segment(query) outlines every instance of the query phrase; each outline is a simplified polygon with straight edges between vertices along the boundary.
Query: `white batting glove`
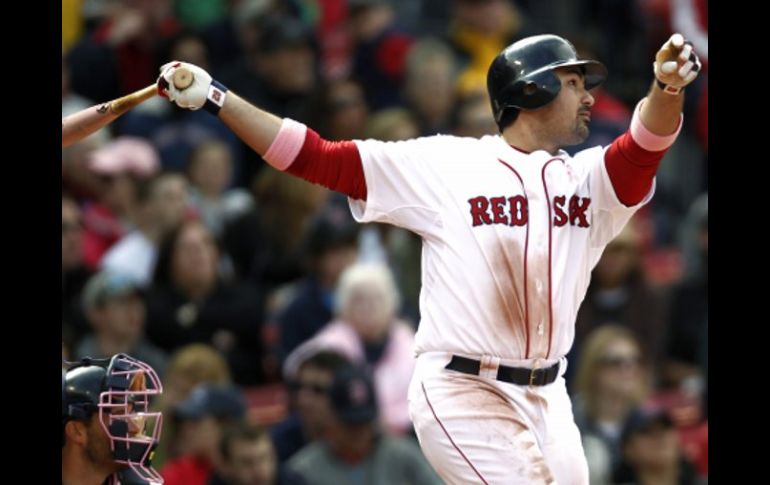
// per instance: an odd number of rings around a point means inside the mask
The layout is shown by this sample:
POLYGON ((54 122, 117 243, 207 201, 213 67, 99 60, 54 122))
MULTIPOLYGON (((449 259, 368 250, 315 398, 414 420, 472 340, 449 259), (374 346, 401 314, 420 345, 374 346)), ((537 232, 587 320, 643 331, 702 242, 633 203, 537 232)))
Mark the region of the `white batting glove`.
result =
POLYGON ((659 85, 666 93, 677 94, 696 78, 701 68, 701 62, 694 50, 691 42, 685 40, 681 34, 675 33, 661 48, 657 53, 654 65, 654 73, 659 85))
POLYGON ((159 94, 167 98, 181 108, 193 110, 204 108, 216 115, 223 104, 228 89, 212 79, 211 75, 201 68, 192 64, 178 61, 173 61, 161 66, 160 73, 157 84, 159 94), (174 83, 174 73, 181 68, 187 69, 192 75, 193 79, 191 84, 183 89, 177 88, 174 83))

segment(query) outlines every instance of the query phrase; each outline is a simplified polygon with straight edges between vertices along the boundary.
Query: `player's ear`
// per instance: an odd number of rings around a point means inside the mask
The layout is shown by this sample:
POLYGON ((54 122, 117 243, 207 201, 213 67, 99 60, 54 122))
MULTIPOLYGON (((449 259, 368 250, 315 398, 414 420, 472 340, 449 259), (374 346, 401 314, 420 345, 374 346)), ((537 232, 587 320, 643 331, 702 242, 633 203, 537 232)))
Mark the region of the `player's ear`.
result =
POLYGON ((66 423, 65 427, 66 441, 77 444, 84 447, 87 443, 87 423, 75 420, 71 420, 66 423))

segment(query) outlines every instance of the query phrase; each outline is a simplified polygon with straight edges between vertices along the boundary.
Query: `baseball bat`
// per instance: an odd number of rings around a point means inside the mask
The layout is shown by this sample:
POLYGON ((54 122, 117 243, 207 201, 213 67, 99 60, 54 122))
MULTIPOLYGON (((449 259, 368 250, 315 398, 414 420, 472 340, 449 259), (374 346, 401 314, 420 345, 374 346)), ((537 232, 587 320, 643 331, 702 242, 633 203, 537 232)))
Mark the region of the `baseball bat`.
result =
MULTIPOLYGON (((112 122, 126 112, 157 94, 157 85, 152 85, 135 92, 103 104, 85 109, 65 117, 62 121, 62 147, 67 147, 73 144, 112 122)), ((173 81, 175 88, 182 90, 190 86, 194 80, 191 72, 183 67, 174 72, 173 81)))

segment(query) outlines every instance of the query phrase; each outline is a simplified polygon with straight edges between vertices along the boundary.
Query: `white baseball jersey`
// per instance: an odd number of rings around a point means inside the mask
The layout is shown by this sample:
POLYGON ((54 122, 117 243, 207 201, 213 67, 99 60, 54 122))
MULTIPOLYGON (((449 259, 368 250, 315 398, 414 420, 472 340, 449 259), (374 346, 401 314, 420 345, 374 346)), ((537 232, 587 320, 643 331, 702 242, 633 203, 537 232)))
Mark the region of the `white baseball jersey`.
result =
MULTIPOLYGON (((451 484, 483 483, 588 484, 588 470, 563 377, 543 387, 514 385, 495 380, 498 365, 534 368, 548 366, 563 358, 572 344, 577 310, 585 295, 592 270, 605 247, 639 207, 651 198, 655 184, 640 205, 628 208, 618 201, 606 171, 602 146, 583 151, 573 158, 561 150, 555 157, 542 150, 527 154, 510 147, 499 135, 479 139, 438 136, 401 142, 356 141, 362 161, 367 187, 367 201, 349 199, 353 215, 360 222, 386 222, 412 230, 423 237, 421 319, 416 338, 417 363, 409 391, 409 413, 425 456, 444 481, 451 484), (453 354, 478 359, 481 371, 477 377, 444 370, 453 354)), ((560 364, 560 376, 567 369, 560 364)))
POLYGON ((597 147, 580 152, 573 158, 563 151, 554 156, 542 150, 528 154, 510 147, 501 136, 486 136, 481 139, 435 136, 400 142, 356 141, 362 161, 367 187, 367 201, 349 200, 354 217, 358 222, 382 221, 411 230, 423 237, 422 263, 421 320, 416 337, 416 353, 439 351, 468 356, 487 355, 507 360, 558 359, 566 354, 573 343, 576 314, 587 290, 591 272, 606 245, 617 235, 635 211, 651 199, 655 184, 641 203, 627 208, 617 199, 603 161, 605 148, 597 147))

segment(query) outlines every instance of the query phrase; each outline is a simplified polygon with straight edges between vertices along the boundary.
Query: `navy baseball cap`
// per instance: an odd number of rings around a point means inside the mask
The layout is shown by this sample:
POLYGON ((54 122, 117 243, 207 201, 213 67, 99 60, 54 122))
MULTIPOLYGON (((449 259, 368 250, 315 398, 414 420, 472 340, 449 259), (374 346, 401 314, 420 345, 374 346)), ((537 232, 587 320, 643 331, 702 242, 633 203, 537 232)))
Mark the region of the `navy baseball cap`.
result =
POLYGON ((378 415, 378 409, 373 382, 369 374, 365 371, 356 367, 343 367, 335 373, 329 392, 333 411, 341 423, 353 425, 369 423, 377 419, 378 415))
POLYGON ((208 416, 219 418, 240 419, 245 416, 247 407, 245 400, 240 391, 236 387, 204 384, 196 387, 187 398, 176 406, 174 410, 176 418, 192 420, 208 416))

